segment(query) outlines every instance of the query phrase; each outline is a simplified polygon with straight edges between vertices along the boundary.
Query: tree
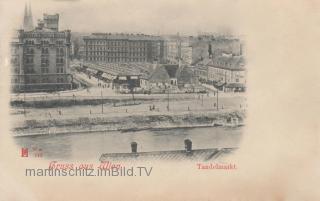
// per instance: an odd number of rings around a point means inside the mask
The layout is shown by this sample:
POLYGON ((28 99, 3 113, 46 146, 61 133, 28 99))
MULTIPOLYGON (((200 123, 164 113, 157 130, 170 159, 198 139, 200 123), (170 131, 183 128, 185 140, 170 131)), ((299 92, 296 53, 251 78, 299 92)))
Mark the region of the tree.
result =
POLYGON ((132 94, 133 103, 135 104, 134 89, 136 86, 136 80, 132 79, 129 79, 128 82, 128 89, 129 89, 131 94, 132 94))
POLYGON ((208 47, 208 53, 210 57, 212 54, 212 45, 210 43, 208 47))

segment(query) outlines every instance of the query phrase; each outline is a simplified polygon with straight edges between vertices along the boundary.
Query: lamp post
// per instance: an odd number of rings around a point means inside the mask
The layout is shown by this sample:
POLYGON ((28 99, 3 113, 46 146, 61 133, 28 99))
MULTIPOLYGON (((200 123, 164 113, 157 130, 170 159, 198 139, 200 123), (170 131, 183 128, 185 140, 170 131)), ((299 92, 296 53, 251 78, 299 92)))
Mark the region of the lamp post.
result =
POLYGON ((102 110, 104 110, 103 105, 103 100, 102 89, 101 92, 101 107, 102 115, 104 111, 102 110))
POLYGON ((25 93, 25 89, 23 93, 24 97, 23 95, 24 98, 23 105, 24 116, 26 116, 26 111, 25 106, 26 100, 25 93))
POLYGON ((168 92, 167 95, 168 93, 167 100, 167 109, 169 112, 170 108, 170 102, 169 89, 169 85, 167 88, 168 92))
POLYGON ((218 99, 219 90, 217 88, 217 101, 216 99, 217 103, 217 110, 219 110, 219 97, 218 99))
POLYGON ((204 95, 202 93, 202 107, 203 105, 203 99, 204 95))

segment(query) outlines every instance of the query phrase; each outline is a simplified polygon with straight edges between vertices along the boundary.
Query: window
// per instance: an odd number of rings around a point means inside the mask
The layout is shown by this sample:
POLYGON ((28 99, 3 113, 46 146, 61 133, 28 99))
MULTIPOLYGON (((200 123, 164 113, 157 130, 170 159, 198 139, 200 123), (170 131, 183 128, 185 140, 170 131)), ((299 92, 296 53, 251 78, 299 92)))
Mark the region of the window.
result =
POLYGON ((42 48, 41 53, 44 54, 49 54, 49 52, 48 48, 42 48))
POLYGON ((47 58, 41 58, 41 67, 45 67, 49 66, 49 59, 47 58))
POLYGON ((56 50, 56 54, 59 56, 63 56, 64 54, 64 49, 62 48, 57 48, 56 50))
POLYGON ((41 43, 41 45, 49 45, 49 41, 46 40, 42 40, 41 43))
POLYGON ((57 78, 57 82, 59 83, 63 83, 64 81, 64 79, 62 78, 57 78))
POLYGON ((25 59, 25 63, 28 64, 33 64, 33 57, 26 57, 25 59))
POLYGON ((63 64, 64 63, 64 59, 62 58, 56 58, 56 63, 59 64, 63 64))
POLYGON ((63 45, 63 41, 58 40, 57 42, 56 40, 56 44, 59 45, 63 45))
POLYGON ((33 45, 34 43, 34 41, 32 40, 27 40, 26 39, 25 44, 29 45, 33 45))
POLYGON ((49 79, 47 78, 42 78, 42 83, 49 83, 49 79))
POLYGON ((59 67, 56 69, 56 73, 63 73, 63 67, 59 67))
POLYGON ((34 54, 34 52, 33 48, 26 48, 25 53, 28 54, 34 54))
POLYGON ((49 69, 47 68, 41 68, 41 73, 46 74, 44 73, 49 73, 49 69))

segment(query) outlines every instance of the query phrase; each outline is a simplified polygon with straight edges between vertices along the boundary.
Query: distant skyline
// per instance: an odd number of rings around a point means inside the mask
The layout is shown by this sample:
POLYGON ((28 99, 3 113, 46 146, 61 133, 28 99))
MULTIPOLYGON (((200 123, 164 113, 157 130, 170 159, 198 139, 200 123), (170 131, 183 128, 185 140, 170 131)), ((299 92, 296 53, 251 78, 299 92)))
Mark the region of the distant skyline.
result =
POLYGON ((154 2, 146 0, 107 0, 109 1, 89 0, 33 0, 31 1, 21 1, 21 5, 10 5, 15 7, 15 24, 17 28, 21 28, 25 3, 31 3, 33 16, 34 25, 36 26, 38 19, 42 19, 43 13, 52 14, 59 13, 60 17, 59 24, 60 30, 69 29, 74 32, 84 32, 88 33, 97 32, 118 32, 154 34, 175 34, 178 32, 184 35, 195 35, 200 32, 225 33, 229 33, 242 34, 239 29, 241 21, 240 14, 238 7, 240 7, 237 0, 206 0, 202 1, 190 0, 181 1, 169 0, 161 0, 154 2))

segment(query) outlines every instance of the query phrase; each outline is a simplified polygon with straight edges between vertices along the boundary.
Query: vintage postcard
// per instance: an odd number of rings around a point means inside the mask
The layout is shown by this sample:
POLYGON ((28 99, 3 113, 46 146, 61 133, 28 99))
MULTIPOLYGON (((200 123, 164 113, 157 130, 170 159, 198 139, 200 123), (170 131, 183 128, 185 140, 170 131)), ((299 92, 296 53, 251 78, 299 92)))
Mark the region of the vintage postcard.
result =
POLYGON ((320 3, 313 1, 276 1, 262 2, 234 0, 195 1, 163 0, 157 1, 135 0, 20 0, 8 1, 0 2, 1 70, 1 109, 0 200, 42 201, 47 200, 104 200, 241 201, 273 201, 320 200, 320 194, 316 188, 320 180, 319 147, 319 119, 317 111, 319 107, 319 70, 315 55, 319 33, 319 17, 320 3))

